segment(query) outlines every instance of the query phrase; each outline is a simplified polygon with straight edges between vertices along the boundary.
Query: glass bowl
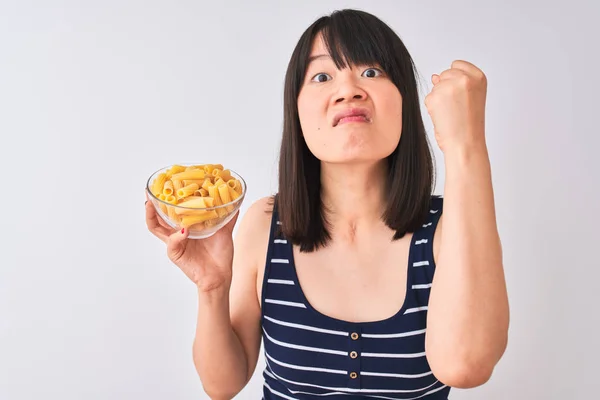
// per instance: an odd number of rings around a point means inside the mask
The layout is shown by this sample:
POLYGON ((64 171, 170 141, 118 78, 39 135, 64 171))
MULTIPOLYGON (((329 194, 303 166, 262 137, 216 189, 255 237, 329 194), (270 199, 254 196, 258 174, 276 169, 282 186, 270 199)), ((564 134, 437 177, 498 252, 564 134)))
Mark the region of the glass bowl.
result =
POLYGON ((246 191, 246 182, 240 175, 229 169, 223 170, 222 164, 174 164, 154 172, 149 178, 146 185, 148 196, 160 218, 173 228, 179 230, 186 228, 189 232, 189 239, 203 239, 211 236, 228 223, 239 209, 245 197, 246 191))

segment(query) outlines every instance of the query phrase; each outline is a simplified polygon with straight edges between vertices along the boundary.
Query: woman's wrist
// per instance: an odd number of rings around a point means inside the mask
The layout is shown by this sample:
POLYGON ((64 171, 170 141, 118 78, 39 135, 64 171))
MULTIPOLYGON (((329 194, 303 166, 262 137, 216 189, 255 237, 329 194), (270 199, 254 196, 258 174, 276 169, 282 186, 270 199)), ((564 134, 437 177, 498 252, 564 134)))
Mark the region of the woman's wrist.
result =
POLYGON ((224 298, 228 299, 229 295, 230 287, 230 282, 224 282, 220 284, 198 284, 197 287, 198 296, 201 301, 210 303, 213 302, 221 302, 224 298))

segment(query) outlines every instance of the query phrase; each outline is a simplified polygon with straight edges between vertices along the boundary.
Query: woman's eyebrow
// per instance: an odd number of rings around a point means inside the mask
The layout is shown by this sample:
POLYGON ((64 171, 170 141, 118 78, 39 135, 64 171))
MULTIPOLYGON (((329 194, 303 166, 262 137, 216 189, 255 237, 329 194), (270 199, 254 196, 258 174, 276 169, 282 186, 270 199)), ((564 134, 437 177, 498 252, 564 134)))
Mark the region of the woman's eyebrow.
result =
POLYGON ((308 65, 313 61, 318 60, 316 59, 331 58, 330 55, 326 54, 320 54, 318 55, 310 56, 308 59, 308 65))

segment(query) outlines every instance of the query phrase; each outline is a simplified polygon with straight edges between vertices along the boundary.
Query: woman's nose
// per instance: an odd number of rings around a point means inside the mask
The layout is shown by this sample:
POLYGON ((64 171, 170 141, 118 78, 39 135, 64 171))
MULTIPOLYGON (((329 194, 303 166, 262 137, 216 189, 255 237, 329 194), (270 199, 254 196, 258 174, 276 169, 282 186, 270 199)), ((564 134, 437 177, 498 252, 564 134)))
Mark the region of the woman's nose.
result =
POLYGON ((353 78, 346 78, 339 84, 338 90, 335 94, 334 98, 336 103, 347 101, 358 100, 363 100, 367 98, 367 94, 363 89, 359 87, 353 78))
POLYGON ((336 103, 338 103, 343 102, 343 101, 352 99, 357 100, 361 100, 365 97, 362 94, 358 93, 357 93, 353 95, 350 94, 336 98, 336 103))

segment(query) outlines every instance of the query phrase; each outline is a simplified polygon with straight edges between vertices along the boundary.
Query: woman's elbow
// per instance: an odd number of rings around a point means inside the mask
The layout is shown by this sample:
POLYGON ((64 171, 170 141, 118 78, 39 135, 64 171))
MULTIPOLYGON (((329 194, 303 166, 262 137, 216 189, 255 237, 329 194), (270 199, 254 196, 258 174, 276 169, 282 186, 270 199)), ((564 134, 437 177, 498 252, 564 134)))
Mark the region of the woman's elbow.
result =
POLYGON ((224 391, 220 390, 216 390, 203 386, 204 391, 211 400, 232 400, 241 391, 237 390, 226 390, 224 391))
POLYGON ((443 368, 432 369, 435 377, 441 382, 446 385, 454 388, 467 389, 480 386, 488 382, 492 375, 493 367, 475 367, 464 365, 456 364, 451 366, 447 366, 443 368))
POLYGON ((494 348, 488 348, 484 351, 479 352, 469 351, 465 353, 457 352, 451 355, 433 351, 427 352, 427 358, 432 371, 435 377, 441 382, 451 387, 466 389, 477 387, 487 383, 490 379, 497 364, 503 355, 506 349, 507 342, 506 337, 501 346, 494 348))

